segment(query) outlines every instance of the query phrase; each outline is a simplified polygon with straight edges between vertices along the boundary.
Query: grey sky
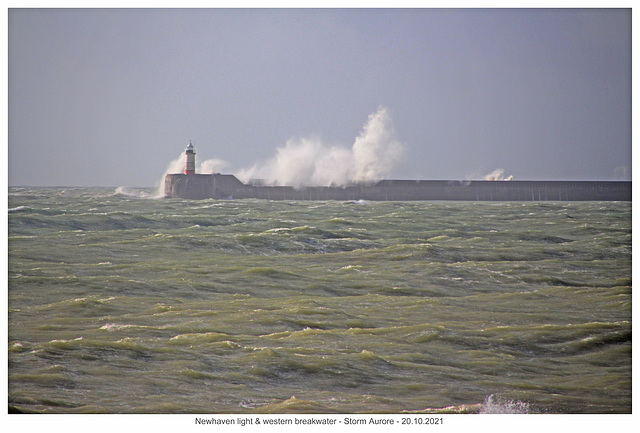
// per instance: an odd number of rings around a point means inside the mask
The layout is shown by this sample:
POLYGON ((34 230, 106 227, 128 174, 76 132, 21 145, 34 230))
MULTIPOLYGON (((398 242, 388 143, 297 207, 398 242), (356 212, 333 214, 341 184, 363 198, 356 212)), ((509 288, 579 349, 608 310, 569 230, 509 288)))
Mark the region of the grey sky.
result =
POLYGON ((606 180, 631 179, 631 9, 526 9, 296 10, 282 9, 130 10, 11 9, 9 15, 9 185, 120 186, 156 186, 170 162, 178 157, 190 139, 195 141, 198 160, 219 158, 230 162, 226 172, 236 172, 273 157, 291 138, 317 137, 328 146, 351 147, 370 114, 385 106, 406 149, 403 159, 387 178, 446 179, 478 179, 500 167, 517 180, 606 180))

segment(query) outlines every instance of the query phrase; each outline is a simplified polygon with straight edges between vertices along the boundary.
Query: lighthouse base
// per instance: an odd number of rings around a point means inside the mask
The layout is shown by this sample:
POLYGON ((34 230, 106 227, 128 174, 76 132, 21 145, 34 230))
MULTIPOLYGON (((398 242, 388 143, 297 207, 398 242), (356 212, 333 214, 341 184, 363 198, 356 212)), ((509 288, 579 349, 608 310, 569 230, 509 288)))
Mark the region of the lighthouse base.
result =
POLYGON ((165 186, 164 184, 165 197, 172 198, 200 199, 213 198, 217 199, 232 198, 235 191, 244 186, 234 175, 211 174, 168 174, 165 178, 165 186))

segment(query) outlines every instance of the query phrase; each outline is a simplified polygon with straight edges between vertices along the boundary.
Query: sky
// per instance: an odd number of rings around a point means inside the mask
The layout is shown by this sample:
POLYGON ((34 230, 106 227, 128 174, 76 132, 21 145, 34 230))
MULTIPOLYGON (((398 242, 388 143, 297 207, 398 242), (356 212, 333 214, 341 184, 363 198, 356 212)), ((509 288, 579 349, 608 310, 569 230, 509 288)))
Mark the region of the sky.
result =
POLYGON ((375 175, 389 179, 483 179, 489 176, 519 180, 631 180, 631 9, 10 9, 8 15, 8 186, 156 186, 192 139, 199 169, 254 176, 278 176, 283 165, 313 172, 314 180, 334 171, 345 177, 355 176, 364 147, 377 154, 375 175), (341 166, 340 158, 350 161, 352 168, 341 166))

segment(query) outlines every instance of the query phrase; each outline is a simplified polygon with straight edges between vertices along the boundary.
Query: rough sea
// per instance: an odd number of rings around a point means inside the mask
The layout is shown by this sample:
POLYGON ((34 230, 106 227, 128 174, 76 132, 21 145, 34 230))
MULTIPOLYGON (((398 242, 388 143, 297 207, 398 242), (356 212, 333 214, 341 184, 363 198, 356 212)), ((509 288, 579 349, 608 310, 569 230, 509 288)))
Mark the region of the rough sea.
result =
POLYGON ((200 413, 206 414, 491 412, 562 413, 631 413, 631 203, 620 202, 418 202, 203 200, 158 199, 152 189, 100 188, 11 188, 8 197, 8 398, 11 411, 50 413, 200 413))

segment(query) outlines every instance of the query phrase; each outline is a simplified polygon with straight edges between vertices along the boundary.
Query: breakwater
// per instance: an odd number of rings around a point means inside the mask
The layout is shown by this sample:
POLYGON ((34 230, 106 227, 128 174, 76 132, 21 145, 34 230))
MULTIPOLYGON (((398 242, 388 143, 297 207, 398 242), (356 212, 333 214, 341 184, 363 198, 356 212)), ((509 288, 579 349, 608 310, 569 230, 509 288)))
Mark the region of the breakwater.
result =
POLYGON ((440 180, 384 180, 368 184, 356 184, 345 186, 312 186, 297 188, 289 186, 275 186, 256 181, 245 184, 232 175, 214 174, 168 174, 165 178, 165 196, 171 198, 204 199, 209 198, 232 199, 254 198, 272 200, 349 200, 394 201, 445 200, 464 201, 631 201, 631 182, 623 181, 462 181, 440 180))

